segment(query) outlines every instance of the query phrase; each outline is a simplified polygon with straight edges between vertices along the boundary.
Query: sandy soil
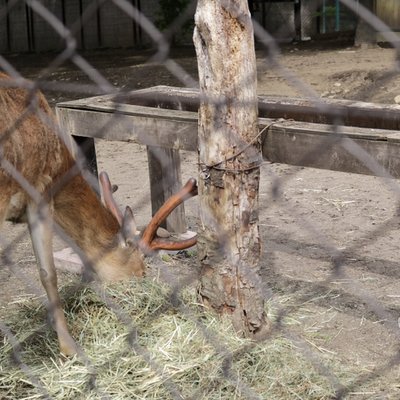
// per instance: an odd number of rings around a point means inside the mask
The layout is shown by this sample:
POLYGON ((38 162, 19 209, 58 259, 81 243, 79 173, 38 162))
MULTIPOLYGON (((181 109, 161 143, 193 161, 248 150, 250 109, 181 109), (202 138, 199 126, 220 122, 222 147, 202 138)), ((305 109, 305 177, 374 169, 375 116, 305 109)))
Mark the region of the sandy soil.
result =
MULTIPOLYGON (((290 294, 292 302, 305 310, 301 328, 314 333, 314 342, 318 347, 317 352, 330 352, 343 362, 360 367, 360 373, 378 368, 394 356, 398 345, 398 333, 397 319, 400 313, 400 264, 397 258, 400 239, 398 211, 399 197, 387 183, 374 177, 264 163, 262 167, 262 178, 260 194, 260 223, 264 246, 262 259, 264 284, 276 294, 290 294), (335 274, 333 249, 339 249, 343 255, 343 268, 335 274), (271 182, 280 178, 282 197, 278 200, 271 195, 271 182), (373 312, 378 303, 383 310, 379 317, 373 312)), ((282 49, 280 64, 302 82, 301 88, 280 69, 272 69, 264 59, 262 51, 258 51, 258 93, 291 96, 304 96, 306 88, 322 97, 351 99, 393 104, 396 96, 400 94, 400 77, 395 68, 395 52, 391 49, 378 47, 362 49, 353 48, 349 44, 319 43, 289 45, 282 49)), ((122 204, 131 204, 140 224, 145 224, 150 214, 146 153, 143 147, 133 144, 97 142, 99 168, 108 170, 114 183, 119 185, 117 199, 122 204)), ((153 63, 146 65, 152 52, 124 51, 85 53, 85 57, 112 85, 125 89, 134 89, 162 84, 182 86, 181 82, 164 67, 153 63)), ((13 296, 41 290, 36 278, 35 263, 25 228, 6 223, 0 237, 3 250, 1 263, 0 278, 5 284, 0 299, 3 310, 11 306, 13 296)), ((392 368, 377 379, 373 395, 354 395, 354 398, 399 398, 398 370, 392 368)), ((7 58, 24 76, 34 79, 54 56, 50 55, 15 56, 7 58)), ((81 84, 90 82, 86 74, 68 63, 51 73, 50 79, 56 82, 81 84)), ((173 52, 172 57, 196 80, 196 62, 191 49, 182 49, 173 52)), ((192 259, 163 264, 160 272, 167 276, 175 270, 193 272, 196 261, 192 259)), ((196 174, 196 154, 182 153, 183 179, 196 174)), ((45 92, 53 106, 57 101, 88 96, 88 93, 70 93, 59 90, 45 92)), ((186 206, 190 226, 195 229, 197 217, 197 204, 194 198, 186 206)))

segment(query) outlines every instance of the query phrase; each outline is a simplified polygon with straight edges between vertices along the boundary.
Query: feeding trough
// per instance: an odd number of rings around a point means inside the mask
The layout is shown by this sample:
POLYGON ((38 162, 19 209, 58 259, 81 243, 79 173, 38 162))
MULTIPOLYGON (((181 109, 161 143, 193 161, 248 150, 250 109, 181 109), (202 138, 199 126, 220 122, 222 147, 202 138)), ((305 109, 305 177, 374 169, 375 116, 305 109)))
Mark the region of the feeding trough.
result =
MULTIPOLYGON (((400 105, 383 105, 345 100, 322 99, 317 101, 270 96, 259 96, 259 129, 266 128, 262 138, 263 157, 268 161, 347 172, 369 174, 398 178, 400 174, 400 105)), ((120 94, 97 96, 58 104, 56 110, 62 129, 76 138, 93 166, 95 162, 94 139, 101 139, 134 142, 147 146, 153 214, 167 198, 182 187, 179 150, 197 151, 198 110, 200 99, 198 89, 157 86, 151 88, 120 94), (159 159, 165 160, 161 167, 159 159)), ((181 206, 167 219, 167 229, 180 233, 185 232, 186 226, 183 206, 181 206)))

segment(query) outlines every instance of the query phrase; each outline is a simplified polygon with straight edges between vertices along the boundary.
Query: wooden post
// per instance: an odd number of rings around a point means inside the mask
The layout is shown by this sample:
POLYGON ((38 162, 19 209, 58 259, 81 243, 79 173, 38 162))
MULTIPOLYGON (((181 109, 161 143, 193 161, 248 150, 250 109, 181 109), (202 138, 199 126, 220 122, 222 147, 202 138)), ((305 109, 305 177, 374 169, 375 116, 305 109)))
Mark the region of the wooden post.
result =
POLYGON ((259 261, 260 257, 260 241, 258 223, 258 200, 260 169, 262 159, 257 117, 256 70, 253 31, 247 0, 199 0, 196 9, 194 40, 198 61, 201 102, 199 112, 199 186, 200 220, 198 249, 202 272, 199 293, 203 301, 221 314, 230 314, 235 328, 241 334, 254 337, 262 336, 268 331, 269 325, 265 312, 259 261))
MULTIPOLYGON (((147 146, 148 163, 150 182, 150 186, 152 209, 152 216, 170 196, 180 190, 182 186, 181 175, 180 158, 179 151, 172 149, 153 146, 147 146)), ((180 204, 167 218, 166 223, 161 226, 173 233, 182 233, 186 232, 187 228, 185 221, 185 216, 184 205, 180 204)))

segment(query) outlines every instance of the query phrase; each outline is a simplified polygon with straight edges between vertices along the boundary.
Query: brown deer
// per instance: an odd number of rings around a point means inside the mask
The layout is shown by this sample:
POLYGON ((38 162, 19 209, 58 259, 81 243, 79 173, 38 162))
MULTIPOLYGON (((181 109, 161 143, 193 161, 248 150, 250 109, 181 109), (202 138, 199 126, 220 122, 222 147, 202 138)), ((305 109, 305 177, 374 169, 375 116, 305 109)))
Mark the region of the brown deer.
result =
POLYGON ((40 278, 48 297, 49 310, 57 334, 61 352, 66 355, 76 354, 80 349, 69 333, 57 287, 57 280, 52 251, 52 241, 54 224, 60 227, 81 250, 87 263, 101 281, 114 281, 128 279, 133 276, 143 276, 146 271, 142 255, 157 249, 183 249, 195 244, 196 238, 179 242, 174 242, 156 237, 156 232, 161 223, 178 204, 197 193, 196 181, 191 179, 180 192, 169 199, 155 215, 141 237, 137 233, 132 212, 127 206, 124 216, 118 208, 112 196, 111 185, 106 174, 102 173, 100 179, 104 204, 84 178, 76 163, 70 144, 72 140, 58 133, 55 118, 50 107, 44 97, 39 91, 27 90, 17 86, 11 78, 0 72, 0 186, 0 226, 5 219, 17 222, 27 221, 34 250, 39 268, 40 278))

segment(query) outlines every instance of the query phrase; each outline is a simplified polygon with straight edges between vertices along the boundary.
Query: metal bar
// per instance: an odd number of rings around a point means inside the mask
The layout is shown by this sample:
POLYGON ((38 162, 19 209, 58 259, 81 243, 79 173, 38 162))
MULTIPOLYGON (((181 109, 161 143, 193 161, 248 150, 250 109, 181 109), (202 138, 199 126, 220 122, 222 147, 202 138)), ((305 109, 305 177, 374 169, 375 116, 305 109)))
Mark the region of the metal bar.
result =
POLYGON ((295 31, 295 38, 297 41, 301 41, 302 36, 301 29, 302 31, 301 16, 301 2, 300 0, 296 0, 294 3, 294 11, 295 31))
POLYGON ((336 0, 335 15, 335 30, 336 32, 340 31, 340 0, 336 0))

